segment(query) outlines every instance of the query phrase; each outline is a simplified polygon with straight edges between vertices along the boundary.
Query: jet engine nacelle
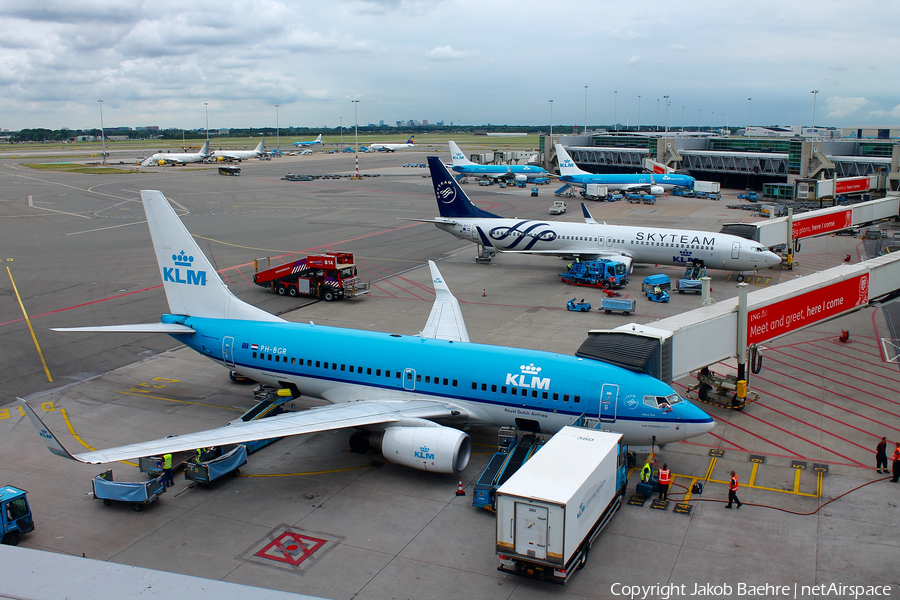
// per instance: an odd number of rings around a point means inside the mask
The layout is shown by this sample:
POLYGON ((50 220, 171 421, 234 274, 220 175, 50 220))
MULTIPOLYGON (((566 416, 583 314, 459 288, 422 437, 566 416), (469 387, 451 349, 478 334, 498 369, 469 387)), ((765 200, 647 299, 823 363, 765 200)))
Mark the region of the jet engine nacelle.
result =
POLYGON ((458 473, 465 469, 470 458, 472 447, 471 438, 464 432, 451 428, 438 425, 431 426, 396 426, 388 427, 382 432, 380 446, 384 458, 393 463, 421 470, 443 473, 458 473))
POLYGON ((523 182, 527 181, 527 176, 522 174, 516 174, 514 179, 518 182, 523 182))
POLYGON ((650 188, 650 194, 655 195, 665 195, 665 190, 662 186, 656 185, 651 185, 650 188))

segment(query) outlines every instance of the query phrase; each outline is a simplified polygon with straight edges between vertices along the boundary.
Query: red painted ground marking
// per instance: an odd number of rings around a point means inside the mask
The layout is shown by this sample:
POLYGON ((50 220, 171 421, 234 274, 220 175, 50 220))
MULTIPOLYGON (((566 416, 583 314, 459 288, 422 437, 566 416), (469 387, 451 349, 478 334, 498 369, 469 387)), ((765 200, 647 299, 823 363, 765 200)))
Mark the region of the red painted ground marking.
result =
POLYGON ((709 434, 723 442, 729 444, 734 447, 742 451, 749 452, 749 451, 733 442, 727 440, 723 437, 721 437, 713 433, 709 432, 709 434))
MULTIPOLYGON (((853 371, 884 379, 888 378, 882 374, 856 367, 852 367, 853 371)), ((780 350, 772 350, 780 353, 797 360, 819 366, 820 363, 802 358, 798 356, 792 355, 780 350)), ((806 350, 795 348, 801 351, 818 358, 828 360, 829 357, 806 350)), ((851 378, 872 383, 872 380, 865 377, 858 377, 847 372, 846 375, 851 378)), ((848 364, 835 361, 831 362, 837 367, 849 366, 848 364)), ((836 368, 834 370, 836 373, 845 374, 836 368)), ((894 390, 897 387, 888 387, 885 389, 894 390)), ((890 379, 896 383, 900 383, 898 380, 890 379)), ((858 360, 854 357, 847 357, 856 360, 858 360)), ((887 386, 878 386, 882 388, 887 386)))
MULTIPOLYGON (((855 367, 853 368, 861 373, 867 373, 875 377, 879 377, 883 379, 887 379, 895 383, 900 384, 900 373, 898 373, 896 368, 892 368, 888 366, 860 358, 851 354, 845 354, 829 348, 824 348, 810 344, 810 347, 825 351, 837 356, 842 356, 853 360, 860 363, 888 371, 892 375, 897 375, 897 379, 893 379, 884 373, 878 373, 855 367)), ((819 358, 823 358, 827 360, 830 357, 817 354, 808 350, 803 350, 807 353, 819 358)), ((837 363, 848 366, 847 363, 837 363)), ((842 349, 847 345, 841 344, 842 349)), ((866 353, 860 352, 860 354, 868 354, 866 353)))
POLYGON ((817 443, 804 437, 791 432, 783 428, 777 426, 751 414, 745 412, 745 416, 758 421, 796 438, 849 461, 857 466, 864 466, 863 464, 817 443))
MULTIPOLYGON (((829 435, 849 444, 856 446, 864 450, 874 453, 874 451, 862 445, 842 437, 832 432, 814 425, 769 406, 764 403, 757 401, 755 404, 797 422, 807 426, 821 433, 829 435)), ((844 425, 846 424, 836 419, 811 411, 813 413, 844 425)), ((876 436, 863 430, 848 425, 850 427, 866 434, 876 436)))
MULTIPOLYGON (((778 363, 810 375, 815 378, 820 378, 844 388, 848 388, 857 392, 874 397, 896 405, 900 405, 900 401, 891 400, 882 396, 877 395, 852 386, 846 385, 844 382, 814 373, 813 372, 796 366, 785 361, 781 361, 770 356, 768 360, 778 363)), ((842 395, 830 390, 827 390, 818 386, 811 382, 804 382, 804 383, 843 397, 842 395)), ((873 384, 877 387, 881 387, 893 392, 897 391, 895 389, 873 384)), ((854 377, 850 375, 846 375, 849 377, 854 377)))
POLYGON ((285 532, 254 555, 259 557, 289 564, 296 566, 300 564, 325 544, 325 540, 290 532, 285 532))
MULTIPOLYGON (((33 319, 73 309, 91 305, 97 303, 104 302, 110 300, 124 297, 156 289, 162 287, 162 284, 150 287, 144 289, 96 300, 51 311, 39 314, 33 315, 30 317, 33 319)), ((2 323, 0 323, 0 326, 16 323, 24 321, 24 319, 18 319, 2 323)))
POLYGON ((887 370, 893 374, 897 373, 896 365, 889 366, 882 363, 867 360, 859 358, 859 355, 871 356, 880 358, 880 355, 852 347, 839 342, 835 342, 835 348, 851 348, 857 351, 857 356, 852 355, 840 352, 832 348, 828 348, 813 344, 808 344, 812 347, 835 354, 835 355, 850 358, 862 363, 887 370))
MULTIPOLYGON (((756 378, 795 393, 799 395, 849 413, 882 426, 889 427, 881 422, 833 403, 817 398, 796 389, 787 387, 782 384, 778 384, 771 380, 757 375, 756 378)), ((878 411, 887 413, 888 415, 900 417, 900 415, 896 415, 876 406, 845 396, 833 391, 810 384, 803 384, 815 387, 830 394, 835 395, 878 411)), ((787 376, 787 374, 770 368, 769 370, 774 373, 787 376)), ((892 429, 900 430, 892 427, 892 429)))
POLYGON ((776 447, 781 449, 790 454, 794 458, 807 458, 789 449, 779 445, 773 442, 767 438, 748 430, 738 426, 725 419, 719 419, 723 422, 730 426, 759 439, 776 447))

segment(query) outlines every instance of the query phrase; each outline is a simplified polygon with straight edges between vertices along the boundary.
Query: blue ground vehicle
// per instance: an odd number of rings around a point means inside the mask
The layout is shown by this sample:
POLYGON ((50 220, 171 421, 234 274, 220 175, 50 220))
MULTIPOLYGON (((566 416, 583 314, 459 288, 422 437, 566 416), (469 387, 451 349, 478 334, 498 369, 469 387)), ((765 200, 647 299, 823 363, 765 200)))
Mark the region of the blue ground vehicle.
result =
POLYGON ((647 276, 643 281, 642 290, 651 301, 660 302, 669 302, 669 297, 668 293, 671 288, 671 281, 667 275, 661 274, 647 276))
POLYGON ((609 314, 614 311, 622 311, 623 315, 628 315, 636 311, 636 301, 627 299, 615 298, 603 298, 601 301, 600 309, 609 314))
POLYGON ((740 199, 745 199, 751 202, 757 202, 758 199, 756 191, 751 191, 751 192, 740 194, 737 197, 740 199))
POLYGON ((11 486, 0 487, 0 536, 3 544, 17 546, 21 535, 34 530, 33 517, 27 499, 27 491, 11 486))
POLYGON ((598 260, 577 260, 569 265, 569 269, 566 273, 560 274, 561 280, 567 284, 591 287, 619 288, 627 284, 627 269, 624 263, 607 259, 598 260))
POLYGON ((579 302, 574 298, 567 302, 567 308, 569 311, 582 312, 586 312, 591 310, 591 304, 583 299, 579 302))
POLYGON ((185 478, 205 485, 210 489, 213 482, 227 475, 235 477, 240 474, 240 467, 246 464, 248 451, 246 445, 238 444, 235 448, 219 457, 207 461, 188 463, 185 468, 185 478))
POLYGON ((163 478, 159 477, 146 482, 140 482, 114 481, 111 469, 97 475, 92 481, 94 498, 102 500, 105 506, 109 506, 115 501, 132 503, 134 511, 141 511, 143 505, 157 501, 160 495, 166 492, 166 488, 163 484, 163 478))

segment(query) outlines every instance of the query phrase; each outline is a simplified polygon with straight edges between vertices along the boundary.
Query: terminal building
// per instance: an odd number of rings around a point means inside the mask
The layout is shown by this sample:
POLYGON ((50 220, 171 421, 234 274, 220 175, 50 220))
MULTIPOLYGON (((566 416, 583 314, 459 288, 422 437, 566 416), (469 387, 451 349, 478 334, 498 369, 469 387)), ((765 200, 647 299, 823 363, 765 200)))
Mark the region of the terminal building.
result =
POLYGON ((791 127, 752 127, 744 131, 749 137, 701 132, 602 132, 577 135, 541 136, 541 149, 545 169, 554 170, 558 167, 553 143, 562 143, 580 169, 598 173, 618 173, 643 172, 645 157, 703 181, 718 181, 724 187, 762 191, 765 198, 787 200, 796 199, 797 182, 853 177, 874 177, 873 190, 900 190, 900 128, 880 127, 851 127, 843 130, 791 127))

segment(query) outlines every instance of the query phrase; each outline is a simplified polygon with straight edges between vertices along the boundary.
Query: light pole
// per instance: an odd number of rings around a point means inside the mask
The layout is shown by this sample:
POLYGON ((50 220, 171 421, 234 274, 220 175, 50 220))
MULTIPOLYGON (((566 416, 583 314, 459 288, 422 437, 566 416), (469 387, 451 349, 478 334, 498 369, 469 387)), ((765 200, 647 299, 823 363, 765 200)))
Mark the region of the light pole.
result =
POLYGON ((698 134, 701 131, 702 115, 702 108, 698 110, 698 123, 697 130, 698 134))
POLYGON ((587 127, 587 104, 588 86, 584 86, 585 94, 584 118, 584 130, 586 133, 587 127))
POLYGON ((682 109, 682 123, 681 132, 684 133, 684 116, 685 106, 683 106, 682 109))
POLYGON ((102 164, 106 165, 105 137, 103 121, 102 105, 104 101, 102 99, 97 101, 100 106, 101 128, 102 152, 102 164))
POLYGON ((553 135, 553 100, 549 100, 550 110, 550 134, 551 140, 550 139, 551 146, 553 143, 552 139, 553 135))
POLYGON ((810 92, 812 93, 814 97, 813 112, 813 118, 812 125, 813 129, 815 129, 815 125, 816 105, 816 101, 817 95, 819 92, 819 90, 814 90, 810 92))
POLYGON ((750 129, 750 128, 752 124, 752 98, 748 97, 748 117, 747 134, 749 137, 750 129))
POLYGON ((360 100, 354 100, 350 101, 354 104, 355 135, 355 145, 356 167, 356 178, 359 179, 359 171, 358 152, 359 148, 358 141, 358 118, 357 107, 360 100))
POLYGON ((280 138, 279 115, 279 109, 280 105, 275 105, 276 111, 276 138, 277 149, 280 153, 280 138))
POLYGON ((640 119, 641 101, 641 97, 642 96, 638 95, 638 104, 637 127, 637 131, 640 131, 640 119))
POLYGON ((669 96, 665 94, 662 98, 666 100, 665 123, 665 132, 668 133, 669 129, 669 96))
POLYGON ((209 140, 209 136, 208 115, 208 109, 209 103, 205 101, 204 106, 205 104, 206 116, 206 137, 207 143, 209 140))
POLYGON ((657 111, 656 128, 657 133, 659 130, 659 106, 660 100, 658 97, 657 102, 657 111))
POLYGON ((711 120, 710 133, 714 132, 713 131, 714 125, 714 117, 715 113, 714 110, 711 114, 711 120))
POLYGON ((614 119, 615 131, 617 134, 618 130, 617 111, 617 91, 614 91, 614 119))
POLYGON ((340 142, 342 149, 343 147, 343 127, 342 123, 343 121, 343 117, 340 117, 340 142))

